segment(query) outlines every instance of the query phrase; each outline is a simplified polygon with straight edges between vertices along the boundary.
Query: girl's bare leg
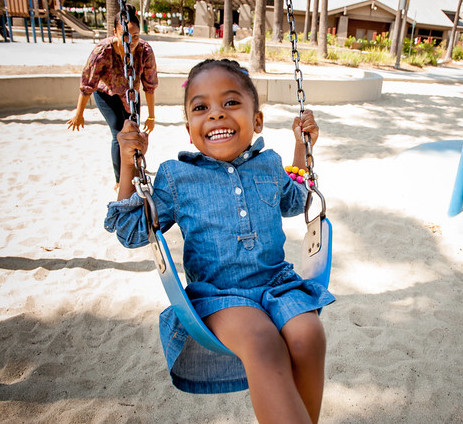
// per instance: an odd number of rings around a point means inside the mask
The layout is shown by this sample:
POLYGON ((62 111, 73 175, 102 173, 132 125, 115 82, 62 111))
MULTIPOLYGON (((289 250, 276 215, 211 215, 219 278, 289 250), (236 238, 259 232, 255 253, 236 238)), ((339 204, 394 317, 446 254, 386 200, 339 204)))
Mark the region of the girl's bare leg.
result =
POLYGON ((291 359, 284 340, 271 320, 263 311, 252 307, 234 307, 225 309, 211 315, 204 320, 206 324, 219 339, 242 360, 248 380, 251 398, 257 419, 262 424, 280 424, 284 423, 297 424, 304 424, 311 423, 310 417, 298 391, 294 380, 291 359))
POLYGON ((324 383, 324 369, 326 346, 326 339, 322 324, 316 312, 311 312, 296 316, 283 326, 281 333, 285 341, 291 357, 294 379, 300 395, 308 411, 313 423, 317 423, 319 416, 321 407, 324 383))

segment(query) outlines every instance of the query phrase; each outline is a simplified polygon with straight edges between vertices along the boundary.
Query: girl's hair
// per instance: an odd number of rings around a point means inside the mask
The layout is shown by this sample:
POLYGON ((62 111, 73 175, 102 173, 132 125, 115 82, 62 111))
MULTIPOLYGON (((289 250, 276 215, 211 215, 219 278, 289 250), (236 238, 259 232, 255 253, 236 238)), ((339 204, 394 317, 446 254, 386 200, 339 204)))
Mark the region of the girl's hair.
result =
POLYGON ((186 104, 189 88, 191 83, 197 75, 204 71, 218 67, 227 71, 236 76, 253 99, 255 112, 259 112, 259 103, 258 94, 246 68, 242 67, 237 61, 226 59, 217 60, 213 59, 206 59, 196 65, 191 69, 187 80, 184 85, 185 89, 184 98, 184 109, 186 112, 186 104))
MULTIPOLYGON (((139 20, 137 16, 137 12, 135 7, 132 5, 128 4, 126 5, 129 19, 133 24, 137 25, 138 29, 140 26, 139 20)), ((119 28, 117 27, 121 25, 121 11, 119 11, 116 15, 114 19, 114 29, 119 28)))

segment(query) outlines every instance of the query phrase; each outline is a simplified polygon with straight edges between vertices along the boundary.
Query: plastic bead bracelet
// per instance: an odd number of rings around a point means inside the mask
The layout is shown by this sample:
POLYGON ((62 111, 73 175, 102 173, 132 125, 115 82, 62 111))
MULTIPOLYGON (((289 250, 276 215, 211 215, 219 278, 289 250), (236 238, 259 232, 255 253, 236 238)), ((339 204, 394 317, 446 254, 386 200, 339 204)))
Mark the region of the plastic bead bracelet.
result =
POLYGON ((304 183, 304 175, 306 171, 302 168, 300 169, 296 166, 286 166, 284 169, 291 179, 299 183, 304 183))

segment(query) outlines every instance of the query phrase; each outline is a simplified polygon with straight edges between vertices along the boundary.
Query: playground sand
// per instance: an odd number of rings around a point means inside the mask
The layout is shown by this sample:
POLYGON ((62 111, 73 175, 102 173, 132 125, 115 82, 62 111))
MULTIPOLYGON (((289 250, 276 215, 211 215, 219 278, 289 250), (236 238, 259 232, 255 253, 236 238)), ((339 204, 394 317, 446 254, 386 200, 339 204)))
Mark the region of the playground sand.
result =
MULTIPOLYGON (((248 392, 219 395, 191 395, 180 392, 171 385, 159 340, 158 315, 168 305, 148 248, 126 250, 102 227, 108 201, 114 200, 109 131, 97 109, 86 110, 86 126, 81 132, 68 132, 65 123, 73 113, 69 110, 36 111, 0 117, 1 188, 0 235, 0 422, 5 423, 217 423, 256 423, 248 392)), ((316 167, 335 233, 331 289, 338 301, 324 310, 322 316, 327 335, 326 385, 321 417, 322 423, 459 423, 463 421, 461 374, 463 367, 461 336, 463 324, 462 263, 462 214, 450 220, 446 215, 457 162, 456 154, 437 156, 431 161, 410 153, 411 148, 431 141, 461 139, 463 87, 455 85, 386 82, 379 102, 313 107, 322 132, 315 151, 316 167)), ((179 150, 191 148, 184 126, 181 107, 157 107, 157 122, 147 157, 149 168, 155 169, 161 161, 175 157, 179 150)), ((297 108, 281 105, 264 105, 266 147, 275 148, 289 164, 293 142, 290 127, 297 108)), ((304 223, 302 217, 285 220, 288 259, 298 264, 304 223)), ((181 262, 181 240, 177 229, 167 234, 175 260, 181 262)))

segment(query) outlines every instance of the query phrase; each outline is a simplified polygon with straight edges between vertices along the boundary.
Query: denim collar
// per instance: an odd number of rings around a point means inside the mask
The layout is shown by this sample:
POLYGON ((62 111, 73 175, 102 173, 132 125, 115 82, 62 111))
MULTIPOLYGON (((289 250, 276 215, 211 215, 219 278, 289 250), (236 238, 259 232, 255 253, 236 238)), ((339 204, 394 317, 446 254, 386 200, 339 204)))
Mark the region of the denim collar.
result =
MULTIPOLYGON (((230 163, 236 167, 237 167, 258 154, 264 147, 264 142, 263 137, 259 136, 256 140, 248 149, 243 152, 236 158, 230 163)), ((178 159, 183 162, 195 164, 204 164, 213 163, 218 164, 223 162, 207 156, 200 152, 193 152, 181 151, 178 156, 178 159)))

